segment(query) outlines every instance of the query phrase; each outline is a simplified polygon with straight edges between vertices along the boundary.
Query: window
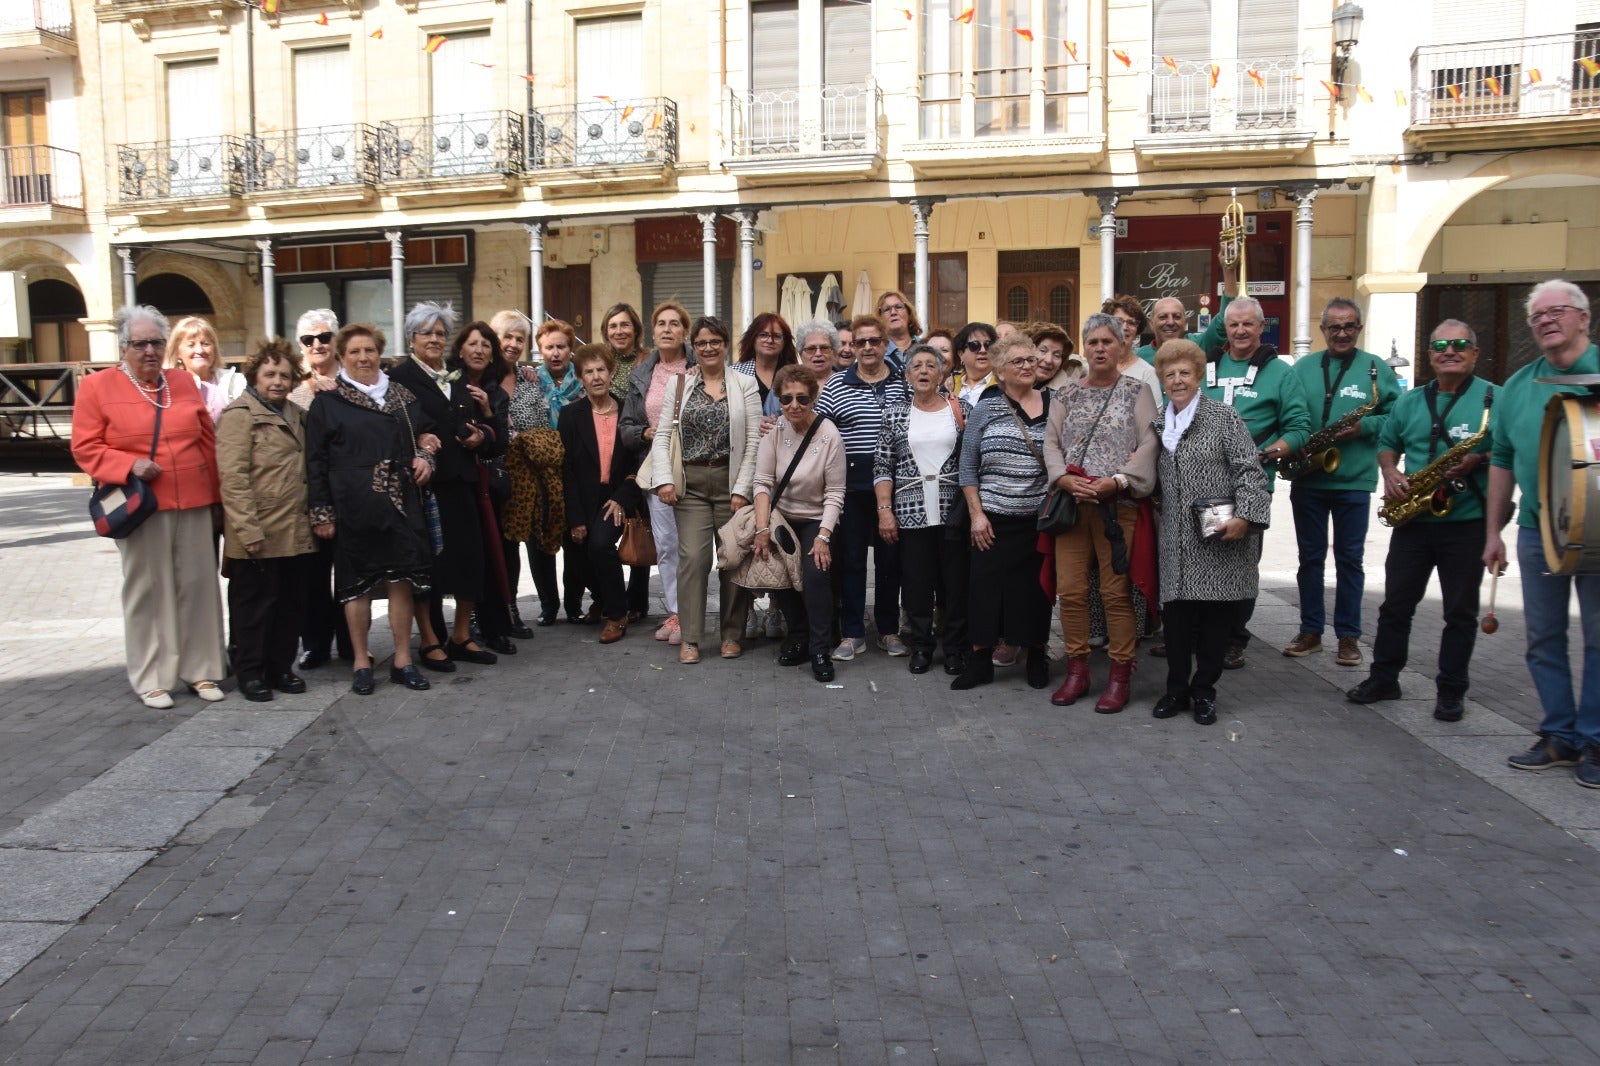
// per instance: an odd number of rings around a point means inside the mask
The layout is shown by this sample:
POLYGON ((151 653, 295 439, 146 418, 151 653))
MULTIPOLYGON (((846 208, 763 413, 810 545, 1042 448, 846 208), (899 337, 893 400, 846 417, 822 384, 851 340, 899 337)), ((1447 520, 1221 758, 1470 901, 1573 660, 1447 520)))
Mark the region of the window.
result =
POLYGON ((294 184, 299 187, 353 184, 358 180, 349 54, 347 47, 296 50, 293 56, 295 95, 295 144, 297 165, 294 172, 294 184))
POLYGON ((574 163, 579 166, 635 163, 654 158, 647 142, 646 107, 642 107, 643 81, 642 23, 639 16, 579 20, 576 24, 576 112, 574 128, 574 163))
POLYGON ((484 173, 492 169, 502 140, 498 124, 491 112, 495 98, 493 53, 488 32, 451 34, 448 47, 430 55, 431 102, 429 127, 413 148, 428 158, 429 164, 423 175, 438 176, 484 173))
POLYGON ((1593 61, 1600 53, 1600 23, 1578 25, 1575 32, 1572 67, 1573 103, 1591 105, 1600 101, 1600 74, 1592 73, 1584 64, 1584 60, 1593 61))
POLYGON ((216 59, 167 64, 165 71, 169 159, 165 160, 169 187, 168 195, 175 197, 217 195, 222 193, 229 178, 227 172, 231 162, 224 140, 223 105, 216 59))
MULTIPOLYGON (((964 253, 936 253, 929 256, 929 321, 922 321, 924 335, 930 330, 941 327, 956 331, 968 321, 968 284, 967 257, 964 253)), ((899 290, 915 298, 915 255, 902 253, 899 257, 899 290)))
MULTIPOLYGON (((275 252, 275 268, 281 282, 277 289, 281 312, 279 319, 289 330, 302 312, 319 306, 333 309, 342 322, 375 322, 388 333, 393 329, 390 270, 390 246, 388 240, 347 240, 336 242, 280 246, 275 252)), ((471 237, 463 233, 407 237, 404 242, 405 274, 403 303, 407 306, 420 300, 451 300, 462 317, 468 317, 471 292, 472 258, 471 237)), ((389 337, 389 355, 404 352, 404 338, 389 337)))
POLYGON ((0 93, 0 176, 4 183, 0 188, 0 205, 47 204, 52 202, 51 154, 48 147, 45 91, 39 90, 0 93))
POLYGON ((1063 42, 1079 42, 1079 58, 1088 59, 1086 0, 1044 0, 1045 24, 1034 27, 1034 4, 1027 0, 922 0, 921 136, 926 139, 1013 137, 1065 133, 1076 121, 1087 122, 1087 104, 1075 111, 1068 104, 1072 96, 1087 94, 1087 67, 1067 53, 1063 42), (1044 85, 1042 110, 1032 86, 1039 81, 1044 85), (1018 28, 1035 30, 1032 42, 1014 31, 1018 28), (955 21, 969 7, 973 12, 969 22, 955 21))
POLYGON ((1080 256, 1077 248, 1003 251, 998 253, 997 267, 1001 314, 1007 320, 1022 324, 1032 321, 1049 321, 1062 326, 1072 333, 1076 327, 1075 308, 1080 256))
POLYGON ((1153 6, 1150 119, 1152 132, 1291 128, 1295 123, 1303 75, 1299 63, 1298 0, 1156 0, 1153 6), (1232 101, 1226 112, 1213 113, 1215 99, 1232 101), (1213 63, 1217 66, 1217 86, 1211 85, 1213 63))
POLYGON ((750 89, 744 133, 750 150, 757 154, 798 149, 800 135, 799 7, 797 0, 771 0, 751 5, 750 89))
POLYGON ((748 93, 737 104, 741 121, 734 140, 744 153, 798 152, 803 154, 864 147, 876 112, 872 107, 872 7, 856 0, 756 0, 751 7, 748 93))

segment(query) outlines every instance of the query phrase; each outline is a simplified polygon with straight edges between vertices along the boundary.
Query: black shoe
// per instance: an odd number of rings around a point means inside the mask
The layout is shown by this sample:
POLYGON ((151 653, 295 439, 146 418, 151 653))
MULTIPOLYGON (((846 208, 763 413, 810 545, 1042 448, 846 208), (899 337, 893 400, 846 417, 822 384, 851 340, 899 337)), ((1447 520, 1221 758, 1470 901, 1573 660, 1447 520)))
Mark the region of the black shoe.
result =
POLYGON ((369 695, 373 693, 375 686, 373 670, 370 666, 365 668, 359 668, 355 670, 353 675, 352 692, 361 695, 369 695))
POLYGON ((425 679, 415 665, 410 664, 400 667, 391 666, 389 677, 391 683, 400 684, 411 690, 427 690, 431 688, 431 684, 425 679))
POLYGON ((419 647, 417 662, 422 668, 435 672, 446 673, 454 673, 457 668, 455 663, 448 655, 448 650, 436 643, 419 647), (446 651, 447 658, 442 659, 434 659, 429 657, 429 653, 436 651, 446 651))
POLYGON ((1243 668, 1246 664, 1245 655, 1245 645, 1235 643, 1229 645, 1225 652, 1222 663, 1223 668, 1231 670, 1243 668))
POLYGON ((469 662, 481 665, 494 665, 499 660, 495 654, 481 649, 474 649, 465 644, 449 641, 445 646, 445 650, 452 660, 469 662))
POLYGON ((1385 682, 1370 676, 1346 692, 1347 700, 1359 704, 1369 704, 1381 701, 1402 699, 1402 691, 1396 682, 1385 682))
POLYGON ((780 652, 777 661, 779 666, 790 667, 802 665, 812 660, 812 656, 807 645, 803 644, 793 644, 780 652))
POLYGON ((1187 694, 1176 695, 1168 693, 1162 696, 1153 707, 1152 716, 1158 719, 1166 719, 1174 717, 1190 709, 1191 700, 1187 694))
POLYGON ((820 682, 831 682, 835 677, 835 669, 830 655, 826 653, 819 653, 811 656, 812 672, 815 679, 820 682))
POLYGON ((1154 657, 1166 658, 1167 654, 1167 646, 1165 640, 1158 640, 1151 643, 1148 649, 1149 654, 1154 657))
POLYGON ((910 673, 919 675, 928 672, 932 664, 932 654, 930 650, 918 648, 911 652, 908 668, 910 673))
POLYGON ((1214 725, 1217 720, 1217 713, 1214 699, 1208 699, 1194 698, 1193 703, 1193 719, 1197 725, 1214 725))
POLYGON ((976 649, 970 654, 965 669, 951 684, 951 690, 966 690, 992 683, 994 679, 994 668, 992 658, 993 648, 976 649))
POLYGON ((1451 694, 1441 692, 1437 694, 1433 717, 1437 720, 1445 722, 1460 722, 1464 715, 1464 709, 1463 696, 1459 694, 1451 694))
POLYGON ((1538 772, 1551 768, 1577 766, 1583 754, 1579 749, 1570 747, 1559 739, 1541 735, 1526 752, 1508 757, 1508 764, 1514 768, 1538 772))
POLYGON ((536 625, 540 627, 548 627, 556 624, 558 620, 558 615, 553 613, 541 614, 536 621, 536 625))
POLYGON ((954 654, 946 654, 944 661, 944 672, 950 676, 959 676, 965 671, 968 659, 964 653, 956 653, 954 654))
POLYGON ((533 639, 535 635, 531 627, 526 624, 521 617, 517 607, 513 604, 509 609, 510 620, 509 635, 517 639, 524 640, 533 639))
POLYGON ((318 651, 306 651, 298 661, 299 668, 303 670, 315 669, 327 664, 331 658, 329 652, 325 649, 318 651))
POLYGON ((270 702, 275 698, 272 689, 265 681, 258 679, 240 681, 239 690, 246 700, 252 702, 270 702))
POLYGON ((517 648, 513 641, 504 636, 480 640, 483 645, 495 652, 502 655, 517 655, 517 648))
POLYGON ((1049 660, 1046 648, 1042 646, 1028 648, 1025 669, 1027 685, 1034 689, 1042 689, 1049 686, 1049 660))
POLYGON ((277 676, 274 686, 280 691, 287 694, 301 694, 307 691, 306 682, 299 676, 291 672, 284 672, 277 676))

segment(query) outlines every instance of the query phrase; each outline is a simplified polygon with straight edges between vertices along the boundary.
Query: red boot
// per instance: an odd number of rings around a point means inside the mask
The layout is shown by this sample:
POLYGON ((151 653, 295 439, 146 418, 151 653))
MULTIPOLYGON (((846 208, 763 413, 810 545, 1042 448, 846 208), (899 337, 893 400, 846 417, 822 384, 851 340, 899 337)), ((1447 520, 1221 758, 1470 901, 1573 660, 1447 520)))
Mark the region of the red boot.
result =
POLYGON ((1090 686, 1088 656, 1069 656, 1067 674, 1063 684, 1051 695, 1051 704, 1058 706, 1069 706, 1087 692, 1090 686))
POLYGON ((1096 712, 1106 714, 1116 713, 1124 709, 1129 699, 1131 675, 1134 669, 1134 662, 1120 663, 1112 662, 1108 684, 1095 706, 1096 712))

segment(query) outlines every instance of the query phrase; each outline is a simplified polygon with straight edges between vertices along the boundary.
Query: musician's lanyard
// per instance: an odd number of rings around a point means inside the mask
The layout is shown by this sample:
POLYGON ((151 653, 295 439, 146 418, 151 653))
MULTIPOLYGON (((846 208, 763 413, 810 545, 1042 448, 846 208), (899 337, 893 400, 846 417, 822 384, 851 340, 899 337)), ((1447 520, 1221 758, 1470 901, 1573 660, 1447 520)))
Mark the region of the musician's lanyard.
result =
POLYGON ((1471 374, 1459 385, 1441 414, 1437 408, 1437 399, 1439 388, 1437 378, 1427 383, 1424 391, 1431 419, 1429 462, 1437 457, 1440 445, 1446 433, 1445 422, 1456 403, 1467 390, 1474 379, 1471 374))
POLYGON ((1354 351, 1349 357, 1340 361, 1342 365, 1338 375, 1330 384, 1329 379, 1329 362, 1330 356, 1325 352, 1323 356, 1322 369, 1325 388, 1325 399, 1322 420, 1323 426, 1328 423, 1334 398, 1344 377, 1354 362, 1354 351))
MULTIPOLYGON (((1240 386, 1247 387, 1253 386, 1259 368, 1252 360, 1243 378, 1222 379, 1220 383, 1224 390, 1224 403, 1230 407, 1234 406, 1235 389, 1240 386)), ((1219 384, 1217 373, 1218 362, 1208 362, 1206 366, 1206 387, 1215 389, 1219 384)))

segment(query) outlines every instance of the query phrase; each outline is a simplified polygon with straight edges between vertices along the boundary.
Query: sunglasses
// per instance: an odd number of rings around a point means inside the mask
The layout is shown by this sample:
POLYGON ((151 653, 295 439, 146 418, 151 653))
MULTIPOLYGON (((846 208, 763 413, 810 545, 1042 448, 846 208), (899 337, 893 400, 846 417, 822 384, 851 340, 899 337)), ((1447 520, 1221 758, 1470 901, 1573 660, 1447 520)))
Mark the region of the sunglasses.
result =
POLYGON ((982 340, 973 339, 969 339, 964 346, 967 351, 975 353, 986 351, 989 349, 991 342, 982 340))
POLYGON ((308 347, 315 343, 325 345, 329 344, 332 340, 335 334, 331 331, 326 331, 315 334, 311 334, 301 335, 298 339, 302 345, 308 347))
POLYGON ((794 405, 805 406, 809 406, 812 401, 811 396, 803 394, 786 394, 779 397, 780 404, 785 407, 794 405))
POLYGON ((1464 352, 1472 347, 1472 342, 1466 338, 1458 338, 1454 339, 1435 339, 1431 341, 1430 346, 1432 351, 1441 353, 1452 349, 1457 352, 1464 352))

